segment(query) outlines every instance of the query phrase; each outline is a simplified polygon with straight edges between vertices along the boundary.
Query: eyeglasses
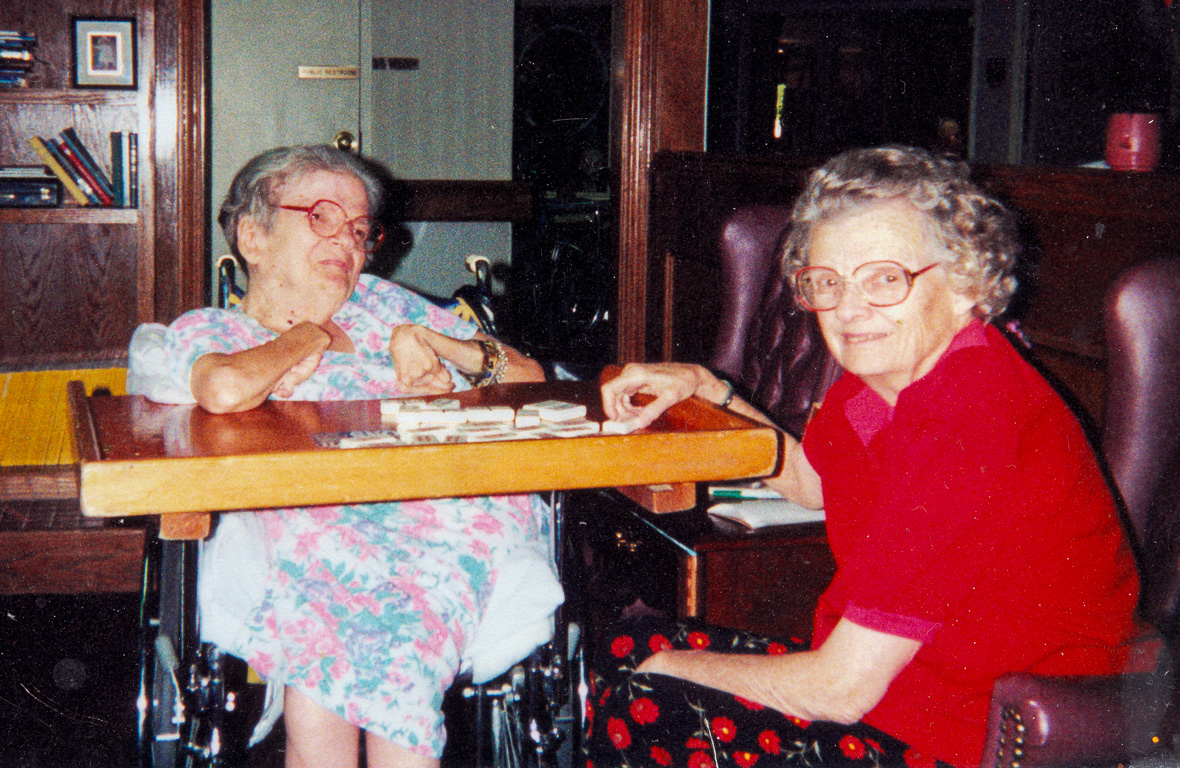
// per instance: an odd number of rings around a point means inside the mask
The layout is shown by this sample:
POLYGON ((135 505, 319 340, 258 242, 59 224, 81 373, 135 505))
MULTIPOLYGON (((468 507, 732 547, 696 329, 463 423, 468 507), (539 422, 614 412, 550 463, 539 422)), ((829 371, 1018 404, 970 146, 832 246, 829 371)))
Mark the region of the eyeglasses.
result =
POLYGON ((308 207, 300 206, 280 205, 278 208, 306 213, 310 228, 315 235, 325 238, 335 238, 346 226, 357 243, 367 254, 375 251, 383 241, 385 233, 384 228, 380 222, 368 216, 360 216, 349 220, 344 209, 333 201, 320 199, 308 207))
MULTIPOLYGON (((887 307, 902 303, 909 295, 915 278, 940 265, 940 261, 914 272, 893 261, 875 261, 862 264, 853 271, 851 278, 871 307, 887 307)), ((806 309, 817 312, 835 309, 843 297, 848 280, 831 268, 813 266, 798 270, 794 279, 796 297, 806 309)))

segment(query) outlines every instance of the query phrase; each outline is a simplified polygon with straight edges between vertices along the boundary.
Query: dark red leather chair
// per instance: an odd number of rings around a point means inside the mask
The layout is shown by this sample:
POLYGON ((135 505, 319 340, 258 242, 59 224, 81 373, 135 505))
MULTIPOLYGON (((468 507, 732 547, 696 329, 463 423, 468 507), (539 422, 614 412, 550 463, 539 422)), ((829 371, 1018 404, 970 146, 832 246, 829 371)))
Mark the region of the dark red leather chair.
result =
MULTIPOLYGON (((1180 639, 1180 448, 1180 260, 1159 259, 1144 262, 1126 271, 1109 289, 1104 317, 1107 333, 1108 391, 1102 449, 1133 529, 1143 583, 1142 616, 1159 629, 1172 649, 1180 639)), ((841 371, 827 352, 812 315, 796 309, 776 257, 776 247, 789 222, 788 206, 754 206, 735 210, 723 227, 720 246, 723 269, 723 307, 711 364, 720 374, 731 376, 743 394, 796 436, 801 433, 812 410, 841 371)), ((1019 674, 1001 678, 994 689, 985 766, 1100 766, 1172 747, 1168 723, 1163 721, 1174 687, 1170 664, 1159 674, 1080 678, 1056 678, 1019 674)))
POLYGON ((799 437, 813 409, 841 372, 822 340, 814 314, 797 309, 777 255, 778 245, 787 230, 791 209, 787 206, 759 205, 735 209, 722 228, 720 247, 722 270, 722 305, 718 334, 710 361, 711 368, 734 381, 739 393, 758 406, 787 431, 799 437))
MULTIPOLYGON (((1177 617, 1180 594, 1180 260, 1159 258, 1142 262, 1124 271, 1108 289, 1104 309, 1107 364, 1107 396, 1101 447, 1134 534, 1141 577, 1140 616, 1159 629, 1171 649, 1178 647, 1177 617)), ((985 765, 1008 766, 1115 765, 1142 755, 1156 754, 1155 766, 1180 764, 1173 752, 1174 713, 1166 713, 1175 695, 1175 664, 1165 659, 1158 674, 1073 679, 1010 675, 997 681, 993 694, 985 765)))

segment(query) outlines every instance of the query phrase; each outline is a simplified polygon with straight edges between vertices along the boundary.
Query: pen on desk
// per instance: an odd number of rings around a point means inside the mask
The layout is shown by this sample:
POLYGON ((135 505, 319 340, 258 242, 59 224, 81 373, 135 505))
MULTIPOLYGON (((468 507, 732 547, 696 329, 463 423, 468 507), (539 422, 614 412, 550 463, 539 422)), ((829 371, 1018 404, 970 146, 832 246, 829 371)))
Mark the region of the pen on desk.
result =
POLYGON ((709 494, 711 498, 746 499, 775 499, 782 498, 781 494, 771 489, 763 488, 709 488, 709 494))

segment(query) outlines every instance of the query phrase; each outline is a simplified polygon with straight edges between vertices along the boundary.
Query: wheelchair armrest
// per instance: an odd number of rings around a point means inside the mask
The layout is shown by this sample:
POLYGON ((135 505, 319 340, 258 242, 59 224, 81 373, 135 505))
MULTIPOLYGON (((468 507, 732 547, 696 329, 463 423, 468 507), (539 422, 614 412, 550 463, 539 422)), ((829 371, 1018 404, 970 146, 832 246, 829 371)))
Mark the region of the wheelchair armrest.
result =
POLYGON ((1173 681, 1167 673, 1151 673, 1098 676, 1040 676, 1016 672, 999 678, 993 690, 983 766, 1090 766, 1113 764, 1160 750, 1159 728, 1170 701, 1173 681), (1023 754, 1013 754, 1019 748, 1023 754))

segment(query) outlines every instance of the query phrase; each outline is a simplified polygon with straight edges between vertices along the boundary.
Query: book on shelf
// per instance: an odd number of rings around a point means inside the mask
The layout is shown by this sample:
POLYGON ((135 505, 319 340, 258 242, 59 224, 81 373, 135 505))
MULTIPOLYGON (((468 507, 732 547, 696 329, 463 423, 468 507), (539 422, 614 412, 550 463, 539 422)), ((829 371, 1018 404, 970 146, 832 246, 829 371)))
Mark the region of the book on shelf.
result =
POLYGON ((117 131, 110 134, 112 166, 111 181, 116 204, 122 207, 137 207, 138 199, 138 174, 136 153, 132 149, 132 144, 137 140, 134 132, 117 131))
POLYGON ((12 30, 0 30, 0 88, 26 88, 32 83, 31 77, 36 58, 33 51, 36 46, 36 35, 12 30))
POLYGON ((115 205, 115 197, 112 183, 86 146, 78 136, 72 127, 63 130, 58 134, 62 145, 70 149, 80 164, 82 170, 89 174, 88 180, 96 187, 108 205, 115 205))
POLYGON ((38 156, 53 173, 79 205, 88 205, 91 201, 78 185, 74 178, 59 161, 50 150, 48 146, 40 137, 32 136, 27 140, 38 156))
POLYGON ((138 158, 138 134, 132 131, 129 135, 128 148, 127 175, 125 183, 128 194, 128 207, 138 208, 139 200, 138 185, 139 181, 138 158))
POLYGON ((85 181, 99 204, 106 206, 114 206, 114 199, 88 166, 81 158, 72 144, 64 139, 51 139, 46 142, 51 142, 71 166, 76 175, 85 181))
POLYGON ((47 165, 12 165, 0 166, 0 179, 7 178, 20 178, 24 179, 33 178, 56 178, 47 165))
POLYGON ((88 180, 78 171, 67 157, 63 154, 59 143, 51 138, 41 138, 42 142, 64 170, 70 175, 74 182, 82 191, 91 205, 101 205, 102 202, 88 180))

